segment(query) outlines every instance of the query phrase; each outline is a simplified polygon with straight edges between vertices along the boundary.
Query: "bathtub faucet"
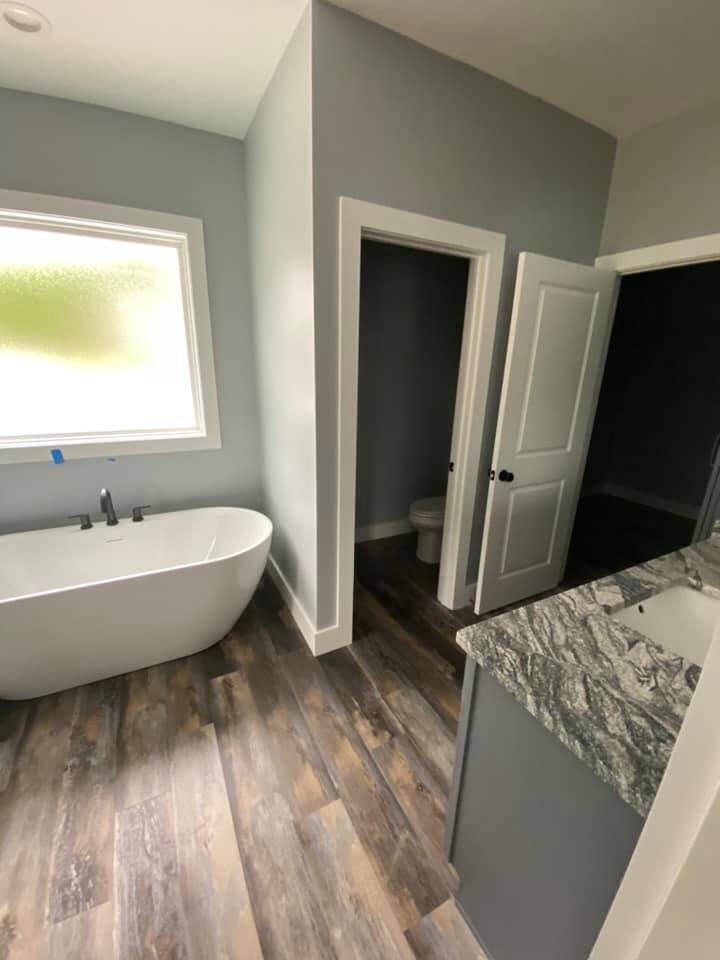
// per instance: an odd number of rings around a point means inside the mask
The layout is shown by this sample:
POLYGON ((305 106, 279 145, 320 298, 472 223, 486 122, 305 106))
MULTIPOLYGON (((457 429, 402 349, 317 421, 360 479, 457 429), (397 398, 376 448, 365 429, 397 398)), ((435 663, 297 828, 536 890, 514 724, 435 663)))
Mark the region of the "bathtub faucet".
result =
POLYGON ((109 490, 103 487, 100 494, 100 506, 101 512, 107 516, 107 526, 113 526, 119 523, 114 507, 111 494, 109 490))

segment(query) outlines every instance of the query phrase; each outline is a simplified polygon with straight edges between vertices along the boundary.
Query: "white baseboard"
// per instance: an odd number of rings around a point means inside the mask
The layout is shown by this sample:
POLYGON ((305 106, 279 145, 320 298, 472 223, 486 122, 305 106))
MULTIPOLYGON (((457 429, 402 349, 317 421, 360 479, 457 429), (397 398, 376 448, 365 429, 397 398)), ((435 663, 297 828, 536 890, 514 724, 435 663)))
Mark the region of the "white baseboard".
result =
POLYGON ((314 645, 316 630, 304 608, 301 602, 294 593, 272 555, 268 556, 267 571, 275 584, 288 607, 290 613, 309 647, 314 653, 314 645))
POLYGON ((383 522, 356 528, 355 535, 355 542, 362 542, 385 538, 411 532, 413 529, 407 517, 396 520, 383 522))
POLYGON ((631 488, 608 482, 602 482, 593 485, 583 492, 583 494, 603 494, 653 508, 660 511, 695 520, 699 513, 699 509, 678 501, 661 497, 631 488))
POLYGON ((337 624, 319 630, 312 622, 303 605, 290 586, 274 558, 270 554, 268 558, 267 571, 287 605, 291 615, 312 653, 316 656, 328 653, 347 645, 351 642, 351 637, 343 637, 337 624))

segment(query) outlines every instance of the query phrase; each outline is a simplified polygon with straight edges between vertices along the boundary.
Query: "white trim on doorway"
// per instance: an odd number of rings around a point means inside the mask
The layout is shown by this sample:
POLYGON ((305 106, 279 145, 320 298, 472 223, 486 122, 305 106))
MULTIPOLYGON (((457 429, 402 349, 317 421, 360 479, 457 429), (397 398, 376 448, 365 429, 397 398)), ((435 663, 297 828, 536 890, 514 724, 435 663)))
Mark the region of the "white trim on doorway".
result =
POLYGON ((467 257, 470 262, 465 318, 450 459, 455 469, 449 474, 438 599, 451 609, 467 604, 467 576, 472 520, 479 472, 505 246, 504 235, 450 221, 446 221, 342 196, 339 202, 338 325, 338 397, 337 605, 336 646, 351 643, 353 604, 357 430, 358 353, 361 241, 363 237, 467 257))
POLYGON ((686 239, 599 256, 595 261, 595 266, 599 268, 613 270, 623 275, 716 260, 720 260, 720 233, 686 239))

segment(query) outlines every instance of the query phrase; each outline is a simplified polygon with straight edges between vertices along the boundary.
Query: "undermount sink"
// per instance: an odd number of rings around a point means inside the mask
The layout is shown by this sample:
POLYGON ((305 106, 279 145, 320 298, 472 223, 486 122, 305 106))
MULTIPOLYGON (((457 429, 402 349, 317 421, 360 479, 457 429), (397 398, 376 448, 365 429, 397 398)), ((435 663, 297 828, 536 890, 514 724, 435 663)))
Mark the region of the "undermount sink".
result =
POLYGON ((702 666, 720 622, 720 600, 687 586, 676 585, 640 603, 614 613, 612 617, 676 654, 702 666))

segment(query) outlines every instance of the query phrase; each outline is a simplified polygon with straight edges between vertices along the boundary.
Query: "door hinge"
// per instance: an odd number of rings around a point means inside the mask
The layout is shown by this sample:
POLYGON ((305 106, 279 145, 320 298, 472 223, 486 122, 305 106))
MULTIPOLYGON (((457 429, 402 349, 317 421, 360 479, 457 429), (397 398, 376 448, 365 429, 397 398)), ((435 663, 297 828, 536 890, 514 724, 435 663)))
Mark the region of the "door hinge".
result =
POLYGON ((454 472, 454 465, 455 467, 454 461, 450 461, 449 466, 448 468, 449 472, 454 472))

